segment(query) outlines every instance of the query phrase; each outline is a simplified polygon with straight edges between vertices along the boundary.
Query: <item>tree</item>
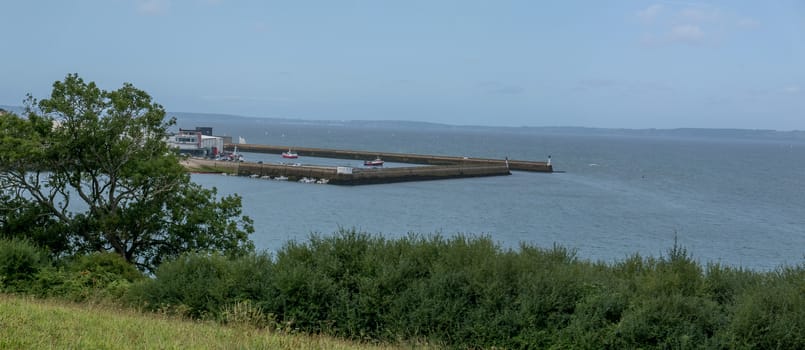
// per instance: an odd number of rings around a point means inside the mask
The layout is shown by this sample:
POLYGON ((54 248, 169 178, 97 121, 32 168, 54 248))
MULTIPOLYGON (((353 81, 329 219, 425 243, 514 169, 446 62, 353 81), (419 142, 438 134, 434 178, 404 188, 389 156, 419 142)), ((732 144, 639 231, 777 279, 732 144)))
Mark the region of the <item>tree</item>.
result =
POLYGON ((193 183, 165 142, 168 128, 175 123, 174 119, 165 120, 165 110, 146 93, 127 83, 115 91, 103 91, 92 82, 86 83, 76 74, 68 74, 64 80, 55 82, 50 98, 39 101, 28 95, 24 118, 9 113, 0 118, 0 235, 20 235, 19 228, 30 225, 26 236, 36 232, 39 241, 52 249, 55 254, 69 254, 99 251, 113 251, 143 269, 152 269, 165 259, 193 250, 215 250, 238 255, 254 249, 248 235, 253 232, 252 220, 242 214, 240 197, 236 195, 218 198, 216 190, 203 188, 193 183))

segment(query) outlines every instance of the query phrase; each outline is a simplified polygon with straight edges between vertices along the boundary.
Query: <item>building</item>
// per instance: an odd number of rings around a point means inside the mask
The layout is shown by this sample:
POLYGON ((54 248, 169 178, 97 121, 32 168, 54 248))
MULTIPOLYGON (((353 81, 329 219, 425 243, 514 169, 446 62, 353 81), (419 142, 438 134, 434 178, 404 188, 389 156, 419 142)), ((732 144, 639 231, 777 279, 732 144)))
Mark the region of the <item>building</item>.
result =
POLYGON ((222 154, 224 147, 224 141, 222 137, 212 136, 212 128, 204 127, 191 130, 189 129, 179 129, 179 133, 169 136, 167 143, 173 148, 178 149, 180 154, 188 154, 192 156, 205 157, 214 158, 222 154))
POLYGON ((214 136, 213 133, 213 128, 211 127, 196 127, 195 131, 201 132, 202 135, 207 136, 214 136))

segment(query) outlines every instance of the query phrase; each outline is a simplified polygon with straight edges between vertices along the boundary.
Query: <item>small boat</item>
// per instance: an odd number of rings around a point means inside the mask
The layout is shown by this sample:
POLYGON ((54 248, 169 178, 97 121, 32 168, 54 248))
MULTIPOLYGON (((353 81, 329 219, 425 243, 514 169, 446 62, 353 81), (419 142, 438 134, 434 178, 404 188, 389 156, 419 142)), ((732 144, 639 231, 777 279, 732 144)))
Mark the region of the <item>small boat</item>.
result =
POLYGON ((238 153, 238 150, 236 145, 233 152, 229 153, 225 153, 223 158, 222 160, 238 162, 242 162, 245 160, 242 154, 238 153))
POLYGON ((364 166, 383 166, 384 162, 380 157, 375 158, 377 159, 364 161, 364 166))
POLYGON ((282 155, 283 158, 292 159, 294 159, 298 158, 298 154, 289 149, 287 152, 283 152, 282 155))

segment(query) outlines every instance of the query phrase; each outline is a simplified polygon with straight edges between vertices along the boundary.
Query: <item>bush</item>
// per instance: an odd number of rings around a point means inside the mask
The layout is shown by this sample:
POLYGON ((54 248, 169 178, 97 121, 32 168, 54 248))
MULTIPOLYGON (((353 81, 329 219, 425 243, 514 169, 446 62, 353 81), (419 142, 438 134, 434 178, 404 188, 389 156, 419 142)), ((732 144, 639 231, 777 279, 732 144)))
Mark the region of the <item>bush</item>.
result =
POLYGON ((70 272, 91 275, 93 284, 100 285, 117 280, 124 280, 128 282, 134 282, 143 279, 145 276, 133 265, 125 261, 120 255, 106 252, 94 253, 87 255, 80 256, 69 263, 67 267, 70 272))
POLYGON ((182 256, 175 260, 163 264, 155 271, 155 278, 135 283, 130 290, 129 301, 135 305, 153 311, 159 310, 195 318, 217 319, 224 308, 245 300, 255 301, 257 307, 262 307, 260 303, 273 298, 273 292, 270 281, 271 261, 267 255, 260 254, 231 259, 216 253, 191 253, 182 256))
POLYGON ((341 230, 336 236, 327 238, 311 236, 309 244, 288 243, 277 254, 274 279, 278 294, 277 298, 271 302, 271 306, 282 319, 293 327, 310 332, 330 331, 340 335, 350 337, 370 331, 372 327, 366 327, 366 322, 357 320, 355 316, 361 315, 365 320, 375 320, 375 316, 366 313, 357 305, 361 302, 356 297, 367 288, 365 279, 375 267, 367 263, 367 251, 369 246, 380 243, 369 236, 352 230, 341 230))
POLYGON ((559 348, 608 349, 615 349, 628 348, 619 335, 618 326, 629 304, 629 298, 625 292, 616 287, 602 287, 586 297, 578 303, 567 327, 560 330, 556 335, 559 348))
POLYGON ((735 303, 735 299, 750 289, 757 287, 762 281, 761 275, 755 272, 738 268, 734 268, 717 264, 708 264, 704 279, 704 292, 710 298, 724 307, 727 307, 735 303))
POLYGON ((622 319, 616 330, 618 337, 629 347, 636 347, 647 346, 659 348, 674 348, 683 349, 697 347, 702 347, 707 344, 722 324, 722 314, 715 303, 704 298, 687 296, 678 293, 669 295, 647 296, 634 301, 629 309, 624 312, 622 319))
POLYGON ((459 236, 451 237, 414 235, 392 240, 352 230, 340 230, 330 237, 312 236, 308 242, 285 244, 273 262, 266 254, 231 258, 215 254, 192 253, 160 266, 153 279, 136 282, 129 292, 135 302, 149 310, 169 311, 192 317, 214 319, 226 324, 279 328, 289 331, 320 333, 369 341, 422 341, 455 348, 778 348, 803 348, 805 271, 802 265, 767 274, 711 265, 705 270, 676 244, 661 258, 643 258, 636 255, 614 264, 578 262, 573 251, 558 246, 546 249, 523 245, 517 250, 503 249, 488 237, 459 236))
POLYGON ((498 269, 503 269, 512 265, 510 261, 498 261, 499 258, 506 260, 499 248, 486 237, 474 238, 459 236, 446 240, 436 236, 425 242, 435 253, 425 267, 427 274, 415 279, 408 281, 408 288, 404 289, 395 302, 391 319, 401 320, 392 324, 398 332, 414 338, 421 337, 428 338, 435 342, 470 346, 481 342, 494 334, 497 327, 501 333, 509 333, 504 320, 492 317, 487 313, 491 309, 499 310, 501 306, 511 301, 513 285, 498 283, 500 279, 514 277, 511 273, 496 273, 498 269), (479 322, 479 318, 486 318, 485 322, 479 322))
POLYGON ((30 292, 36 296, 61 298, 73 301, 84 301, 89 299, 100 300, 118 300, 124 297, 132 283, 145 278, 135 267, 116 254, 103 252, 80 256, 70 259, 61 266, 53 266, 42 269, 36 274, 30 292))
POLYGON ((733 347, 772 349, 805 349, 805 265, 795 268, 783 268, 779 271, 766 277, 763 283, 737 297, 737 301, 732 309, 733 314, 728 329, 730 335, 726 337, 731 339, 733 347))
POLYGON ((34 245, 28 241, 23 239, 11 238, 13 239, 0 239, 0 291, 13 292, 24 292, 31 289, 31 282, 35 279, 35 275, 41 270, 51 265, 47 251, 34 245))
POLYGON ((286 323, 306 332, 323 332, 356 339, 378 339, 390 341, 401 339, 428 339, 434 343, 467 347, 496 346, 520 347, 566 324, 578 300, 585 295, 587 289, 579 275, 592 275, 592 264, 575 264, 574 253, 560 247, 546 250, 527 246, 521 247, 521 253, 502 249, 488 237, 457 236, 447 239, 437 236, 412 235, 392 241, 353 230, 342 230, 329 237, 312 236, 308 243, 291 242, 278 252, 274 278, 279 295, 271 307, 266 307, 286 323))

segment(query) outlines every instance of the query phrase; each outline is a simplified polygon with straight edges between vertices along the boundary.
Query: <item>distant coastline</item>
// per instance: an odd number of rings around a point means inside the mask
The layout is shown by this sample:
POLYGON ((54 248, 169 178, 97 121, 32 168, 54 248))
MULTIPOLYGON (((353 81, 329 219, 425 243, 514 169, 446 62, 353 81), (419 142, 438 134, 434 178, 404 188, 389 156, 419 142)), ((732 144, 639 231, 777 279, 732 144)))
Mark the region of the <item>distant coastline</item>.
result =
MULTIPOLYGON (((231 114, 187 112, 168 112, 168 116, 175 116, 179 125, 219 123, 224 124, 233 123, 244 124, 249 123, 283 125, 310 125, 340 127, 369 128, 419 129, 442 130, 489 131, 520 133, 533 133, 614 136, 661 137, 721 138, 738 139, 781 140, 796 140, 805 142, 805 130, 790 130, 723 128, 674 128, 670 129, 654 128, 635 129, 627 128, 605 128, 574 126, 496 126, 456 125, 430 122, 391 120, 342 120, 302 119, 246 116, 231 114)), ((20 114, 25 111, 22 106, 0 105, 1 108, 14 113, 20 114)))
POLYGON ((499 126, 456 125, 414 121, 382 120, 313 120, 282 118, 256 117, 225 114, 178 112, 173 112, 168 115, 175 116, 182 125, 198 123, 230 123, 247 124, 245 123, 284 125, 310 125, 340 127, 367 128, 421 129, 428 130, 487 131, 518 133, 533 133, 614 136, 657 137, 725 138, 735 139, 796 140, 805 142, 805 130, 782 131, 767 129, 705 128, 645 129, 603 128, 568 126, 523 126, 519 127, 499 126))

